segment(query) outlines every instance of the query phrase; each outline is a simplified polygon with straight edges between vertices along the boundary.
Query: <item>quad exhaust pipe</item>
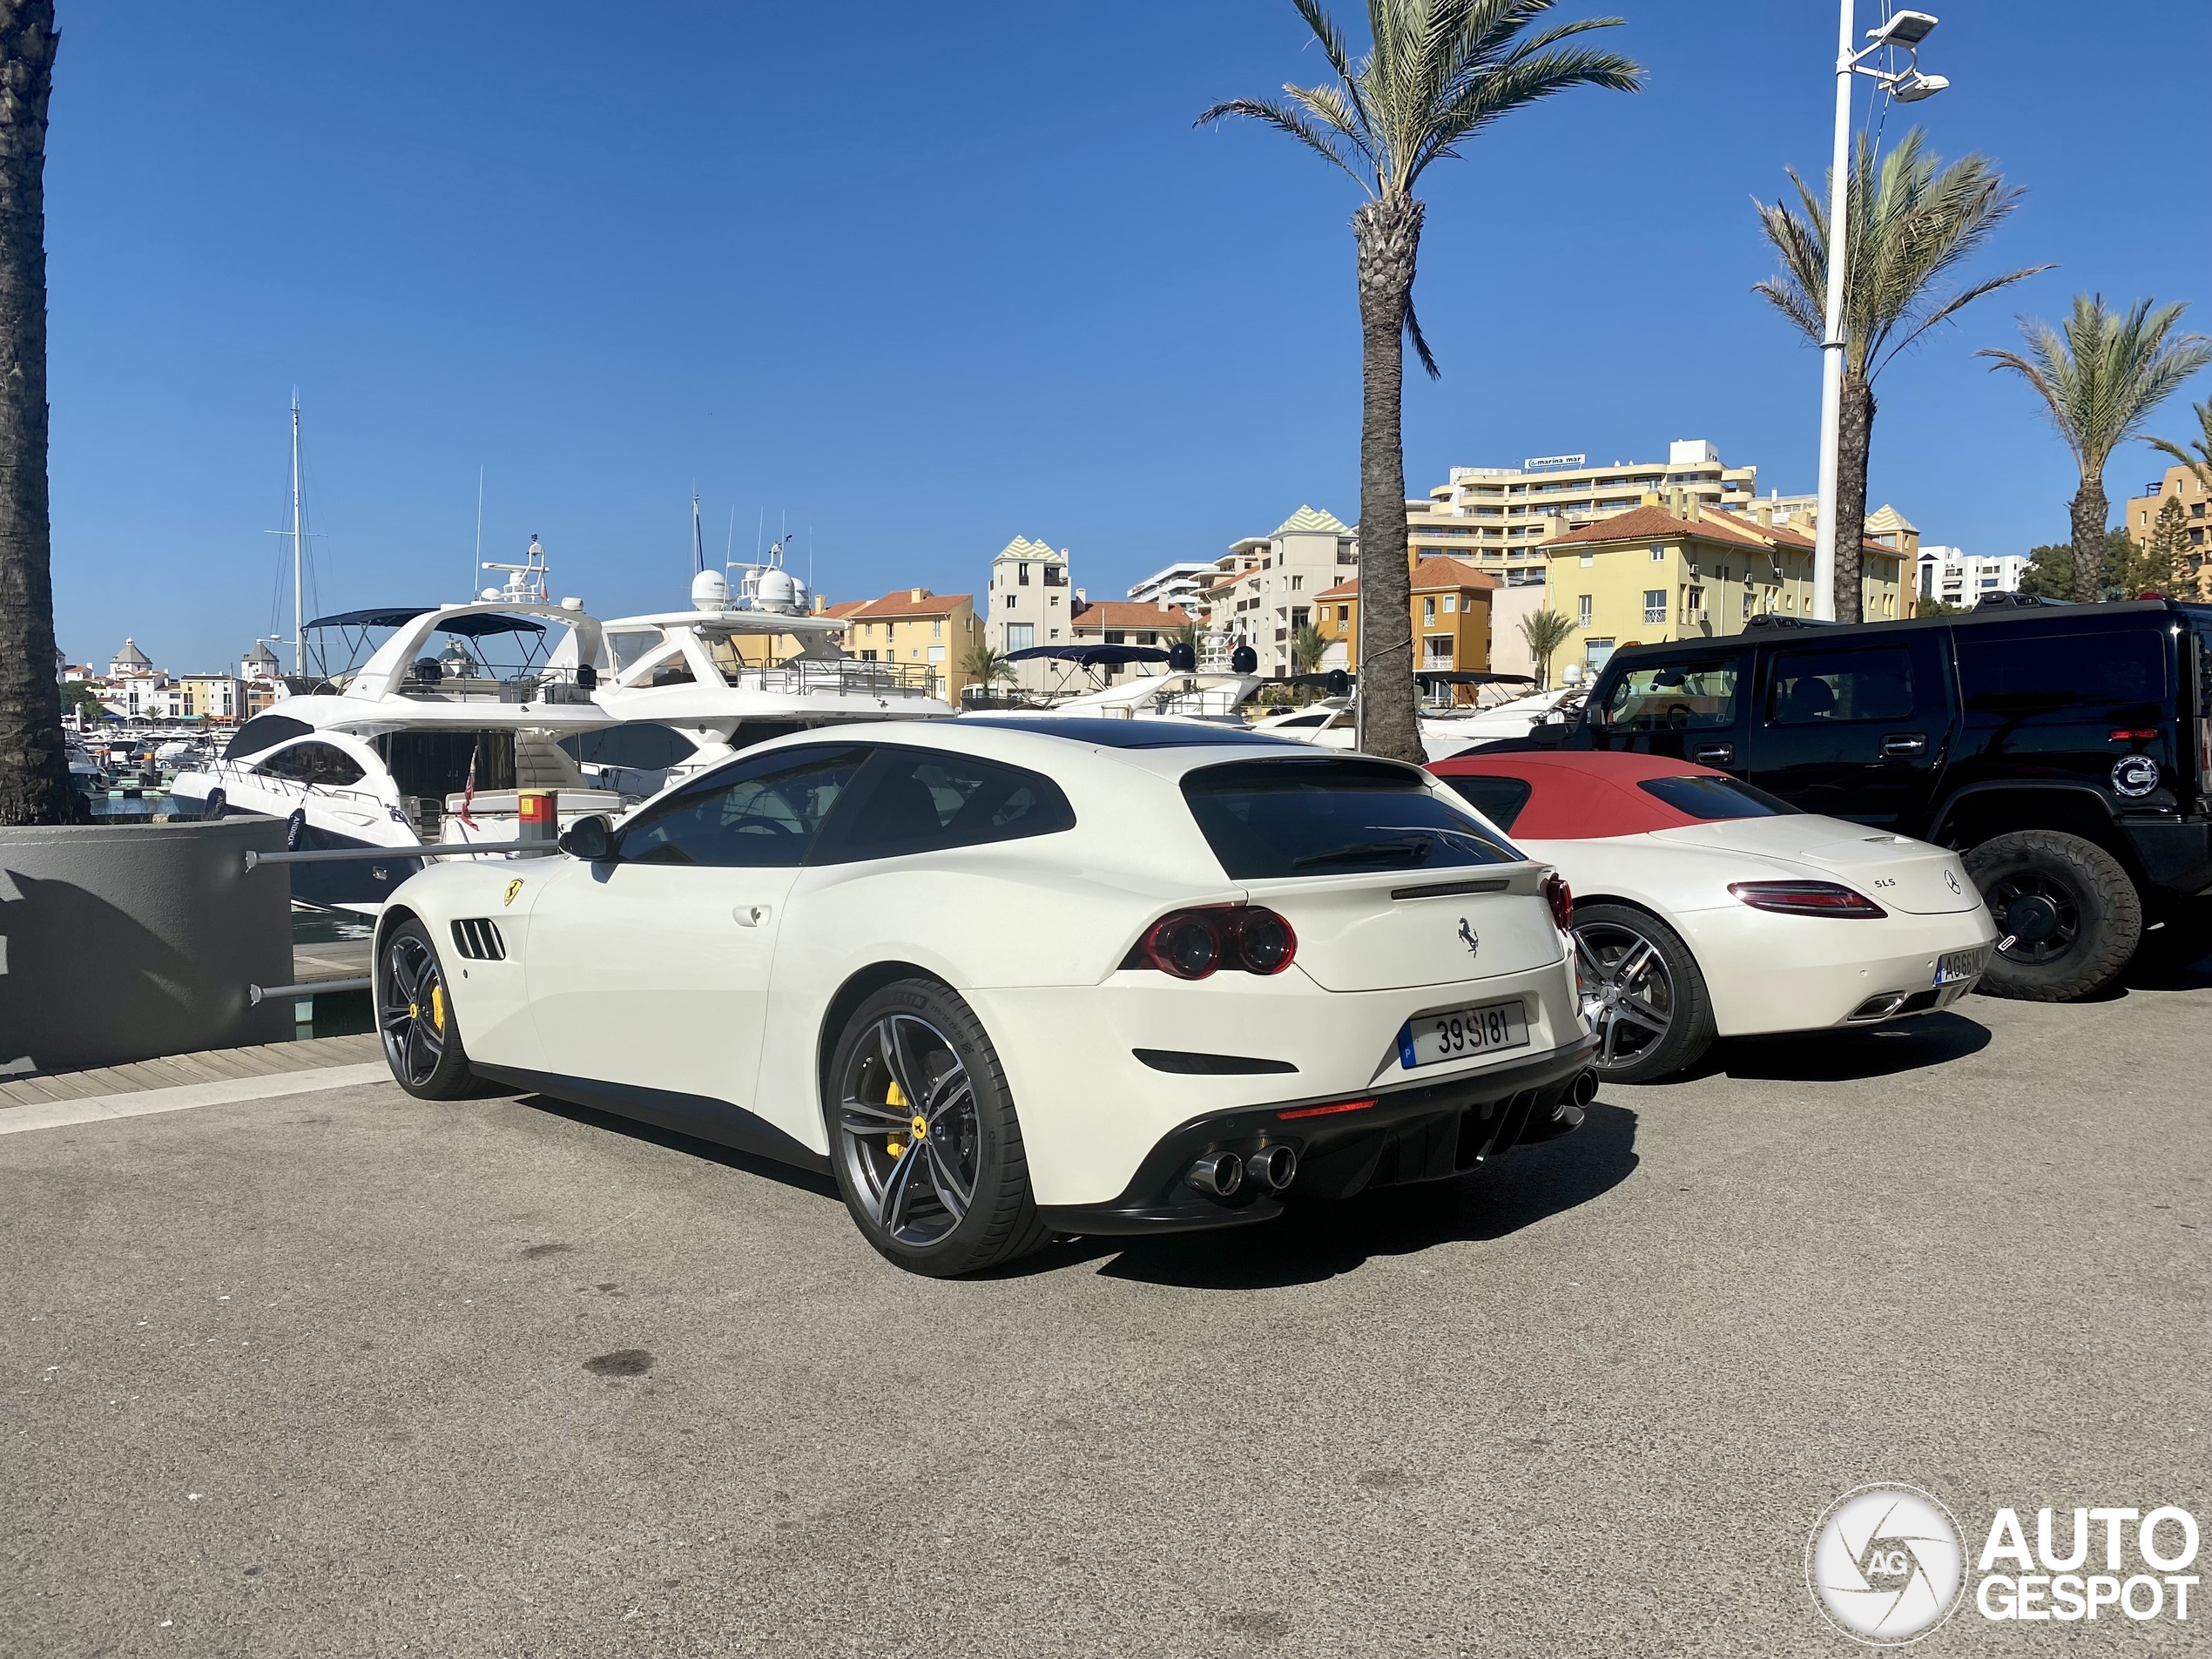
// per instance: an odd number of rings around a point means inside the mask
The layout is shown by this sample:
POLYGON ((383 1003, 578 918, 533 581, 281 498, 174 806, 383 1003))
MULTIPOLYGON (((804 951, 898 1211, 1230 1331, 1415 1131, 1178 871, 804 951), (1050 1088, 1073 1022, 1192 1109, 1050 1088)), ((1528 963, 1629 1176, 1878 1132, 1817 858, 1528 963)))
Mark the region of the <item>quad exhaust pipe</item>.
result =
POLYGON ((1224 1151, 1210 1152, 1196 1159, 1184 1176, 1186 1184, 1210 1197, 1228 1198, 1241 1191, 1248 1179, 1257 1190, 1278 1192, 1291 1184, 1298 1170, 1298 1156, 1294 1147, 1279 1143, 1264 1146, 1244 1157, 1224 1151))
POLYGON ((1577 1107, 1587 1106, 1595 1097, 1599 1089, 1599 1077, 1595 1069, 1588 1069, 1578 1075, 1571 1084, 1569 1096, 1571 1103, 1577 1107))

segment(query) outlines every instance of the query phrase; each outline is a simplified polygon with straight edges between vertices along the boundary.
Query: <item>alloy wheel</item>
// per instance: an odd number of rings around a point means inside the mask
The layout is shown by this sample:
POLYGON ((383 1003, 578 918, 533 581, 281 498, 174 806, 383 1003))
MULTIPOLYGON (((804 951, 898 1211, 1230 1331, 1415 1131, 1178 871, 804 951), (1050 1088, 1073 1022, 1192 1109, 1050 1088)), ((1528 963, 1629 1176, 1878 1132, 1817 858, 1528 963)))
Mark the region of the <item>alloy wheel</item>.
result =
POLYGON ((1665 1042, 1673 1022, 1676 997, 1663 956, 1655 942, 1632 928, 1612 922, 1579 923, 1575 930, 1576 972, 1582 1012, 1602 1040, 1595 1062, 1601 1069, 1626 1066, 1665 1042))
POLYGON ((1998 879, 1986 894, 1986 903, 2006 941, 2000 954, 2014 961, 2040 964, 2054 960, 2073 948, 2079 936, 2081 921, 2077 896, 2067 884, 2040 871, 2027 870, 1998 879))
POLYGON ((428 1087, 444 1054, 448 1014, 442 974, 434 954, 421 939, 405 934, 395 940, 386 952, 379 1007, 381 1039, 393 1069, 414 1087, 428 1087))
POLYGON ((910 1248, 926 1248, 942 1240, 958 1226, 974 1204, 981 1152, 976 1105, 971 1079, 952 1042, 931 1022, 911 1014, 890 1014, 877 1021, 853 1049, 840 1088, 839 1153, 866 1210, 889 1238, 910 1248))

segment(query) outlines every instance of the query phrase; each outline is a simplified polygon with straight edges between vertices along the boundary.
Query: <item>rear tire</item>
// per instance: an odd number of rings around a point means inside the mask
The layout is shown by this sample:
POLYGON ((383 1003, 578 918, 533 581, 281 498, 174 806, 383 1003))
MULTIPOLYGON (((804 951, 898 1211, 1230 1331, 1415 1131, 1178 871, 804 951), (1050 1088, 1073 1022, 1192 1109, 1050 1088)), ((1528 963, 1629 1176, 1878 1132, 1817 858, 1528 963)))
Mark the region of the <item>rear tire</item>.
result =
POLYGON ((1997 836, 1967 851, 1963 860, 1996 922, 2000 943, 1979 984, 1986 994, 2021 1000, 2066 1001, 2089 996, 2110 985, 2126 968, 2143 938, 2143 906, 2128 873, 2110 853, 2087 839, 2054 831, 2028 830, 1997 836))
POLYGON ((374 985, 375 1015, 388 1063, 399 1087, 416 1099, 449 1101, 472 1094, 476 1085, 447 993, 442 968, 427 928, 412 918, 394 927, 380 945, 374 985))
POLYGON ((1642 1082, 1681 1070, 1702 1057, 1716 1038, 1710 997, 1693 954, 1677 933, 1649 912, 1622 904, 1577 904, 1574 914, 1577 978, 1583 1012, 1602 1040, 1593 1062, 1603 1082, 1642 1082))
POLYGON ((899 981, 870 996, 856 1009, 840 1035, 826 1080, 825 1105, 833 1172, 848 1211, 864 1237, 892 1263, 917 1274, 946 1278, 983 1271, 1040 1249, 1052 1236, 1035 1205, 1019 1123, 1000 1062, 979 1021, 955 992, 934 980, 899 981))

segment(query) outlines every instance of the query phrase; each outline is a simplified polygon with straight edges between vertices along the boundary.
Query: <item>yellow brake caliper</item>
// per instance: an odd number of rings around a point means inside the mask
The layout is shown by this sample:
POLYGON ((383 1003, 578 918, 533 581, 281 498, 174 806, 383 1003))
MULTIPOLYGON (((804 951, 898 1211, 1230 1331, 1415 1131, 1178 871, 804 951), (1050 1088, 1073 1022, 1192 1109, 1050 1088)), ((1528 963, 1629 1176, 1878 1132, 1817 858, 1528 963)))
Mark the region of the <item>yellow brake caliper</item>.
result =
MULTIPOLYGON (((888 1082, 885 1104, 894 1107, 902 1107, 909 1103, 895 1079, 888 1082)), ((895 1160, 902 1157, 907 1145, 894 1130, 887 1141, 886 1150, 889 1157, 895 1160)))
POLYGON ((434 1026, 442 1035, 445 1021, 442 983, 434 983, 431 992, 431 1011, 434 1026))

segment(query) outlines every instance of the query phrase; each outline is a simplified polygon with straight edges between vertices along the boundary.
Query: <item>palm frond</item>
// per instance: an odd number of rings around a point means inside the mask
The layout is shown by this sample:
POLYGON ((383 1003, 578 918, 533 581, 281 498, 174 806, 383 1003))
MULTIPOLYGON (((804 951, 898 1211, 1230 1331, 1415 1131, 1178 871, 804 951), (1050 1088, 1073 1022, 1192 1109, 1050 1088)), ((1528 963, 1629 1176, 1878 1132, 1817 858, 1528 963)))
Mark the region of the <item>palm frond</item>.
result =
POLYGON ((1879 368, 1912 346, 1933 328, 1948 322, 1973 301, 2015 283, 2058 268, 2054 262, 2013 271, 1967 287, 1939 303, 1913 321, 1909 330, 1890 347, 1872 372, 1878 373, 1879 368))
POLYGON ((1994 368, 2019 374, 2038 392, 2058 433, 2075 456, 2085 479, 2099 476, 2114 450, 2138 433, 2152 411, 2212 359, 2212 338, 2173 334, 2186 305, 2179 301, 2160 307, 2149 298, 2134 302, 2123 313, 2112 312, 2100 295, 2077 294, 2062 330, 2026 316, 2018 320, 2026 353, 1988 349, 1978 354, 1993 359, 1994 368))
POLYGON ((1346 49, 1341 30, 1319 4, 1318 0, 1293 0, 1294 4, 1318 41, 1333 72, 1343 87, 1359 126, 1364 131, 1368 124, 1367 113, 1361 98, 1358 78, 1346 49))
POLYGON ((1431 380, 1440 379, 1440 370, 1420 330, 1410 289, 1406 296, 1404 314, 1404 330, 1431 380))
POLYGON ((1194 123, 1194 126, 1204 126, 1217 119, 1232 116, 1255 119, 1284 132, 1303 143, 1350 176, 1365 189, 1369 187, 1367 180, 1319 133, 1296 112, 1264 99, 1234 99, 1210 107, 1194 123))
POLYGON ((2206 490, 2212 491, 2212 400, 2192 406, 2203 433, 2202 438, 2193 441, 2185 448, 2161 437, 2147 437, 2143 441, 2155 449, 2170 456, 2188 470, 2206 490))

